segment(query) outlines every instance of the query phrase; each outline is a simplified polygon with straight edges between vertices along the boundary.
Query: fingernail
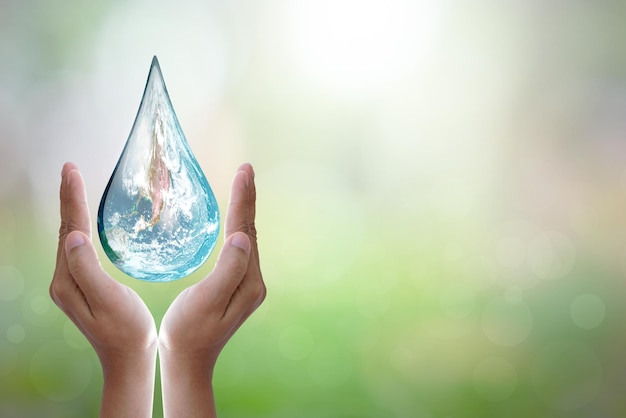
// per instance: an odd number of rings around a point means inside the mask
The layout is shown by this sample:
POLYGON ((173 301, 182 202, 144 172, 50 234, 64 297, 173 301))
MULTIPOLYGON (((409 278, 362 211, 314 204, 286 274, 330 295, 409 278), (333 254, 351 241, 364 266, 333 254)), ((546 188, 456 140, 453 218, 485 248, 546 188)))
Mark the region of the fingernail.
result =
POLYGON ((71 233, 67 236, 65 246, 66 244, 66 250, 70 250, 78 246, 83 245, 85 244, 85 240, 83 235, 84 234, 76 232, 78 233, 71 233))
POLYGON ((72 174, 72 172, 76 170, 70 170, 66 173, 66 185, 69 188, 71 180, 72 174))
POLYGON ((250 244, 249 238, 243 233, 236 233, 231 240, 231 245, 232 245, 241 249, 246 252, 249 250, 250 244))
POLYGON ((63 165, 61 173, 62 178, 70 168, 70 162, 65 162, 63 165))
POLYGON ((247 172, 242 170, 242 171, 239 172, 244 174, 245 180, 245 184, 249 189, 250 184, 250 180, 249 176, 247 172))

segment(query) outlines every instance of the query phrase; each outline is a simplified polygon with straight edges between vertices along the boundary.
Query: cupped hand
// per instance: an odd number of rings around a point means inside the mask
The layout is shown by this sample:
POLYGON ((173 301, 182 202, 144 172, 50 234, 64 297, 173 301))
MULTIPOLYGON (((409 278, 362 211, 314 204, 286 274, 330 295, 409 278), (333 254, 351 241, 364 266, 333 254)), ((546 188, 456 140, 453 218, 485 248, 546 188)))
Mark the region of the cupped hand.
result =
POLYGON ((67 162, 62 169, 62 180, 60 190, 61 222, 55 272, 50 287, 50 294, 53 300, 76 325, 89 341, 97 353, 106 375, 107 368, 120 368, 133 356, 156 353, 157 332, 153 317, 141 298, 132 290, 113 279, 102 268, 91 240, 91 224, 83 180, 76 166, 67 162))
POLYGON ((260 268, 255 223, 255 209, 256 191, 254 181, 254 172, 251 165, 245 163, 238 170, 233 181, 225 225, 225 242, 213 271, 204 279, 180 293, 170 306, 163 319, 159 333, 159 348, 161 352, 176 352, 178 357, 187 356, 194 361, 209 365, 214 362, 224 345, 234 333, 264 300, 266 291, 260 268))
POLYGON ((104 380, 100 417, 130 418, 151 417, 157 344, 156 326, 152 315, 140 297, 132 290, 113 279, 102 268, 91 240, 91 224, 83 180, 75 164, 67 163, 63 167, 60 194, 61 222, 55 271, 50 287, 51 298, 82 332, 94 348, 101 362, 104 380))
POLYGON ((102 269, 91 240, 90 220, 83 180, 76 166, 68 162, 63 167, 60 193, 61 207, 61 222, 56 267, 50 289, 52 299, 76 325, 94 347, 103 367, 104 381, 101 417, 151 417, 156 351, 160 350, 164 413, 166 417, 215 416, 212 386, 213 367, 222 348, 240 326, 264 300, 266 291, 260 270, 254 219, 256 194, 253 168, 247 163, 240 167, 234 179, 225 226, 226 240, 214 269, 209 276, 183 291, 174 301, 164 316, 158 338, 153 317, 144 303, 134 291, 113 279, 102 269))
POLYGON ((218 355, 228 340, 265 298, 266 290, 260 270, 255 227, 255 203, 256 195, 253 169, 248 163, 239 168, 232 185, 231 195, 225 225, 225 242, 213 271, 204 279, 180 293, 171 305, 163 318, 159 333, 159 349, 164 416, 168 418, 189 417, 215 417, 215 406, 212 388, 213 371, 218 355))

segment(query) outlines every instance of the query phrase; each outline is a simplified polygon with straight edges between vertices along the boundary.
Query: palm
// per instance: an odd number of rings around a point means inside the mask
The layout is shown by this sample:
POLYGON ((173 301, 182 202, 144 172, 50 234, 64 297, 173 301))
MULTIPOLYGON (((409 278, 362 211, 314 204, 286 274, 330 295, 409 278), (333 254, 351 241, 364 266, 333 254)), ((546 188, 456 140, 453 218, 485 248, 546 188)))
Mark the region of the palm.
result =
POLYGON ((143 349, 156 345, 156 329, 153 318, 145 304, 134 291, 116 281, 103 270, 91 241, 91 224, 83 180, 75 166, 69 163, 64 166, 60 195, 61 199, 61 224, 56 267, 50 290, 52 298, 86 336, 101 357, 109 352, 124 349, 143 349))
POLYGON ((202 352, 209 357, 216 357, 223 346, 250 314, 259 306, 265 295, 265 287, 263 283, 259 265, 254 223, 255 207, 255 192, 252 167, 246 164, 241 167, 233 183, 225 225, 226 239, 217 263, 211 274, 199 282, 181 292, 171 305, 163 318, 159 334, 159 341, 165 349, 173 351, 181 350, 202 352))
POLYGON ((186 289, 178 295, 168 309, 162 320, 159 333, 159 339, 170 350, 176 351, 183 350, 200 350, 209 354, 217 355, 226 341, 233 334, 226 331, 233 327, 224 321, 223 313, 219 309, 214 302, 211 294, 206 294, 203 289, 206 280, 210 280, 210 276, 201 282, 186 289))

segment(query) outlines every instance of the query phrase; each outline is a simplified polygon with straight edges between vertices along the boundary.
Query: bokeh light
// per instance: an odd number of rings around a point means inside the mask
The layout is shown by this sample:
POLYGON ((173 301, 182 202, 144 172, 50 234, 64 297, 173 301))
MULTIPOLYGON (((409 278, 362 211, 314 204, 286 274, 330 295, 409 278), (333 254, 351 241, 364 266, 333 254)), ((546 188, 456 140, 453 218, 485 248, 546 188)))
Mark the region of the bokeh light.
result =
POLYGON ((0 266, 0 287, 2 291, 0 295, 0 301, 5 302, 11 301, 17 299, 21 294, 24 288, 24 279, 22 273, 16 268, 12 266, 0 266))
MULTIPOLYGON (((258 193, 257 212, 261 262, 268 290, 267 300, 225 347, 214 373, 219 417, 510 417, 625 416, 623 397, 626 246, 625 150, 626 115, 626 9, 621 2, 583 2, 423 0, 269 0, 149 2, 145 0, 90 2, 37 0, 28 2, 4 1, 0 20, 0 416, 97 416, 102 378, 96 354, 80 331, 50 300, 48 289, 55 265, 59 216, 58 191, 62 163, 73 160, 84 174, 92 216, 130 131, 153 54, 158 56, 180 123, 225 213, 231 179, 240 162, 251 161, 255 168, 258 193)), ((197 272, 175 283, 156 285, 131 279, 116 270, 99 249, 104 269, 142 296, 158 323, 175 295, 210 272, 218 252, 197 272)), ((161 416, 161 393, 155 391, 155 417, 161 416)))
POLYGON ((12 325, 7 331, 7 332, 6 336, 9 342, 16 344, 18 344, 25 340, 26 334, 24 327, 20 325, 12 325))
POLYGON ((36 390, 47 399, 63 402, 72 400, 79 396, 87 389, 92 377, 92 366, 89 356, 81 351, 73 351, 63 340, 53 340, 42 345, 35 353, 32 358, 30 367, 31 379, 36 390))
POLYGON ((495 402, 503 401, 510 397, 515 389, 517 382, 517 374, 513 365, 508 361, 504 359, 496 357, 492 357, 481 361, 474 370, 473 376, 474 386, 479 395, 487 400, 495 402))
POLYGON ((504 300, 495 300, 491 301, 485 306, 482 317, 482 324, 486 337, 495 344, 502 346, 514 346, 523 342, 530 334, 533 328, 533 318, 532 313, 528 306, 523 302, 515 299, 511 302, 509 298, 504 300))
POLYGON ((381 89, 392 86, 415 71, 423 59, 428 59, 427 53, 434 47, 442 5, 440 1, 380 0, 355 0, 323 1, 302 0, 293 2, 285 2, 285 29, 291 54, 298 70, 305 76, 332 95, 350 97, 376 93, 381 89))
POLYGON ((590 348, 578 342, 572 341, 558 341, 550 343, 539 352, 533 366, 532 375, 535 389, 539 397, 557 410, 576 410, 591 402, 598 394, 603 383, 603 368, 600 361, 590 348))
POLYGON ((606 306, 602 299, 596 295, 590 294, 584 294, 577 297, 572 301, 570 310, 572 321, 581 328, 588 329, 592 329, 601 325, 606 315, 606 306))

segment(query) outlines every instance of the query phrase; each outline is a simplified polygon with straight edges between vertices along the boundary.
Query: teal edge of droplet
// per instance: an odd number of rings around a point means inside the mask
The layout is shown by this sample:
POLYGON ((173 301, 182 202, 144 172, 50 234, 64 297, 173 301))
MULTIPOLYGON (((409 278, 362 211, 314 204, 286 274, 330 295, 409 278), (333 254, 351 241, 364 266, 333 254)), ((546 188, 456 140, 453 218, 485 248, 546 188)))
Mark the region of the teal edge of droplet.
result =
MULTIPOLYGON (((112 174, 107 183, 98 208, 97 225, 100 241, 107 256, 112 263, 116 264, 121 259, 109 245, 106 236, 105 229, 102 223, 106 198, 116 173, 122 160, 122 157, 125 153, 131 135, 134 130, 139 117, 148 86, 149 86, 153 71, 158 71, 161 83, 165 93, 165 97, 168 101, 169 107, 179 127, 180 123, 172 104, 167 87, 164 82, 158 59, 154 54, 151 64, 149 72, 143 92, 141 101, 134 121, 127 139, 112 174)), ((153 282, 167 282, 181 279, 187 276, 187 275, 175 279, 165 280, 151 280, 144 278, 138 278, 131 276, 123 270, 119 269, 125 274, 133 278, 144 281, 153 282)), ((192 272, 201 267, 208 259, 215 248, 215 242, 201 262, 192 272)), ((216 208, 218 223, 218 235, 221 228, 221 215, 219 207, 215 198, 216 208)), ((203 176, 209 189, 212 193, 212 189, 205 175, 203 176)))

